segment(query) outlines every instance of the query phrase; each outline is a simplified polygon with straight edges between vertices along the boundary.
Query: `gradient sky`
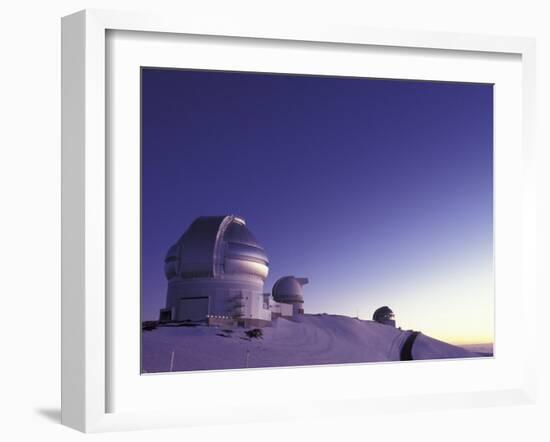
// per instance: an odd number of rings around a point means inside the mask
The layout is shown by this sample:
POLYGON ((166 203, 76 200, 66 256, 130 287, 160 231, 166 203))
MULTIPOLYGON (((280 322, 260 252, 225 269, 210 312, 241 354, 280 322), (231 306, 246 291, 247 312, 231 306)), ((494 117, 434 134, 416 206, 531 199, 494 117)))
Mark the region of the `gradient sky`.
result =
POLYGON ((243 217, 270 257, 270 274, 265 287, 269 292, 275 280, 284 275, 307 276, 311 283, 304 288, 306 313, 328 312, 370 319, 375 308, 388 304, 394 311, 399 325, 454 343, 492 342, 494 324, 492 191, 493 187, 493 85, 379 79, 152 69, 142 69, 142 318, 154 320, 165 301, 166 285, 162 264, 166 252, 197 216, 235 214, 243 217))

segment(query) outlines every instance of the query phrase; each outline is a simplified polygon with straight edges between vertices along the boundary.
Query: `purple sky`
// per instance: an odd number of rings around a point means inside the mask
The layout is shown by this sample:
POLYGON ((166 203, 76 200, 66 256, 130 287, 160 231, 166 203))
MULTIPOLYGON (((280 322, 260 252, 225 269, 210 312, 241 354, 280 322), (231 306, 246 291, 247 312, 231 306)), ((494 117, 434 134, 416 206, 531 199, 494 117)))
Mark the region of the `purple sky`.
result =
MULTIPOLYGON (((388 303, 409 327, 430 330, 423 313, 440 305, 454 306, 463 315, 481 308, 484 313, 476 321, 492 320, 492 291, 487 282, 492 278, 492 167, 493 85, 202 71, 142 69, 142 311, 144 319, 155 319, 165 300, 166 282, 163 273, 163 256, 194 219, 201 215, 235 214, 243 217, 270 257, 270 272, 265 291, 283 275, 308 276, 311 283, 305 287, 305 312, 329 312, 370 317, 375 307, 388 303), (461 283, 461 294, 455 293, 461 283)), ((455 330, 458 337, 467 335, 466 331, 455 330)))

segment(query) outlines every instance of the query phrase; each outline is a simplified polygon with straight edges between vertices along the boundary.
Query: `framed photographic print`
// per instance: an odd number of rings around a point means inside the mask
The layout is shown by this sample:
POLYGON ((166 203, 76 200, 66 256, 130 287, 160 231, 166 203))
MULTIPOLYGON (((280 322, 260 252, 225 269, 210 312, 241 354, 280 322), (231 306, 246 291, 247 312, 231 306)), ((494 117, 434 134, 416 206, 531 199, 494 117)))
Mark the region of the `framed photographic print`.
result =
POLYGON ((529 361, 535 325, 528 310, 534 299, 533 177, 527 173, 533 141, 534 45, 531 39, 311 26, 295 29, 246 23, 216 24, 202 21, 103 11, 85 11, 63 18, 63 423, 86 432, 270 419, 307 415, 311 417, 419 407, 456 407, 532 401, 534 377, 529 361))

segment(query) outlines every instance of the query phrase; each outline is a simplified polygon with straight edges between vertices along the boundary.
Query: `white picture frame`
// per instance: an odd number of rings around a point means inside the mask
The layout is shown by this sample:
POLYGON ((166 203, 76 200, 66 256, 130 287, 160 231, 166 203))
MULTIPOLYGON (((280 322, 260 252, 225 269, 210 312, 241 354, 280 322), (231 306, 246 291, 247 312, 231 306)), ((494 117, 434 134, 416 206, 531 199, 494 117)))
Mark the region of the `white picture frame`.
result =
MULTIPOLYGON (((281 24, 238 22, 217 23, 190 17, 171 17, 112 11, 87 10, 62 18, 62 351, 62 424, 87 432, 206 424, 212 420, 229 422, 280 419, 293 415, 293 407, 278 412, 264 408, 240 418, 235 417, 234 410, 212 416, 199 406, 194 413, 173 407, 118 411, 109 406, 109 393, 114 387, 109 373, 114 359, 110 347, 109 327, 113 320, 109 299, 109 242, 114 231, 109 226, 113 199, 110 194, 108 166, 107 97, 109 90, 106 73, 108 51, 106 38, 108 32, 148 32, 174 35, 215 36, 230 39, 241 38, 277 41, 378 47, 383 48, 423 49, 475 53, 479 57, 490 54, 510 54, 519 57, 521 65, 521 117, 512 123, 522 138, 514 151, 522 161, 515 166, 523 183, 508 183, 517 188, 518 222, 510 226, 519 254, 512 263, 516 270, 514 285, 520 288, 518 295, 519 315, 527 320, 527 306, 535 304, 535 178, 533 173, 535 81, 535 41, 528 38, 350 28, 345 26, 305 24, 299 27, 281 24)), ((412 408, 444 408, 532 402, 535 394, 535 369, 530 362, 534 344, 535 324, 529 321, 522 329, 520 338, 526 341, 524 352, 520 355, 521 381, 485 390, 480 388, 463 392, 432 391, 425 394, 377 395, 377 399, 359 392, 351 396, 333 393, 325 398, 312 398, 309 416, 326 416, 338 414, 361 414, 376 410, 398 411, 412 408)), ((275 377, 300 375, 298 369, 291 373, 274 370, 262 370, 259 381, 275 377)), ((345 373, 353 380, 363 368, 359 366, 345 373)), ((344 367, 332 367, 324 374, 334 376, 344 367)), ((194 383, 213 375, 205 373, 194 377, 194 383)), ((176 383, 175 377, 167 376, 164 384, 176 383)), ((448 370, 463 370, 462 366, 456 365, 448 370)))

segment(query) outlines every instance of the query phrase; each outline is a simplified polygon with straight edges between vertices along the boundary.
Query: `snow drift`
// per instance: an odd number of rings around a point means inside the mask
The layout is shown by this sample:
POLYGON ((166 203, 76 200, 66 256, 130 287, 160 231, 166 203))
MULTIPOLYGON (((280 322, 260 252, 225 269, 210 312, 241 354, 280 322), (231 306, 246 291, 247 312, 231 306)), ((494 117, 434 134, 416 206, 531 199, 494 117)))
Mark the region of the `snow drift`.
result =
POLYGON ((152 373, 157 372, 226 369, 293 366, 391 361, 406 359, 431 359, 481 357, 480 353, 445 343, 421 334, 414 336, 412 331, 405 331, 379 323, 342 316, 323 314, 307 314, 290 319, 280 318, 273 321, 272 326, 263 328, 261 338, 249 338, 243 328, 227 329, 206 326, 184 327, 163 326, 151 331, 144 331, 142 337, 142 372, 152 373), (402 358, 408 347, 410 357, 402 358))

